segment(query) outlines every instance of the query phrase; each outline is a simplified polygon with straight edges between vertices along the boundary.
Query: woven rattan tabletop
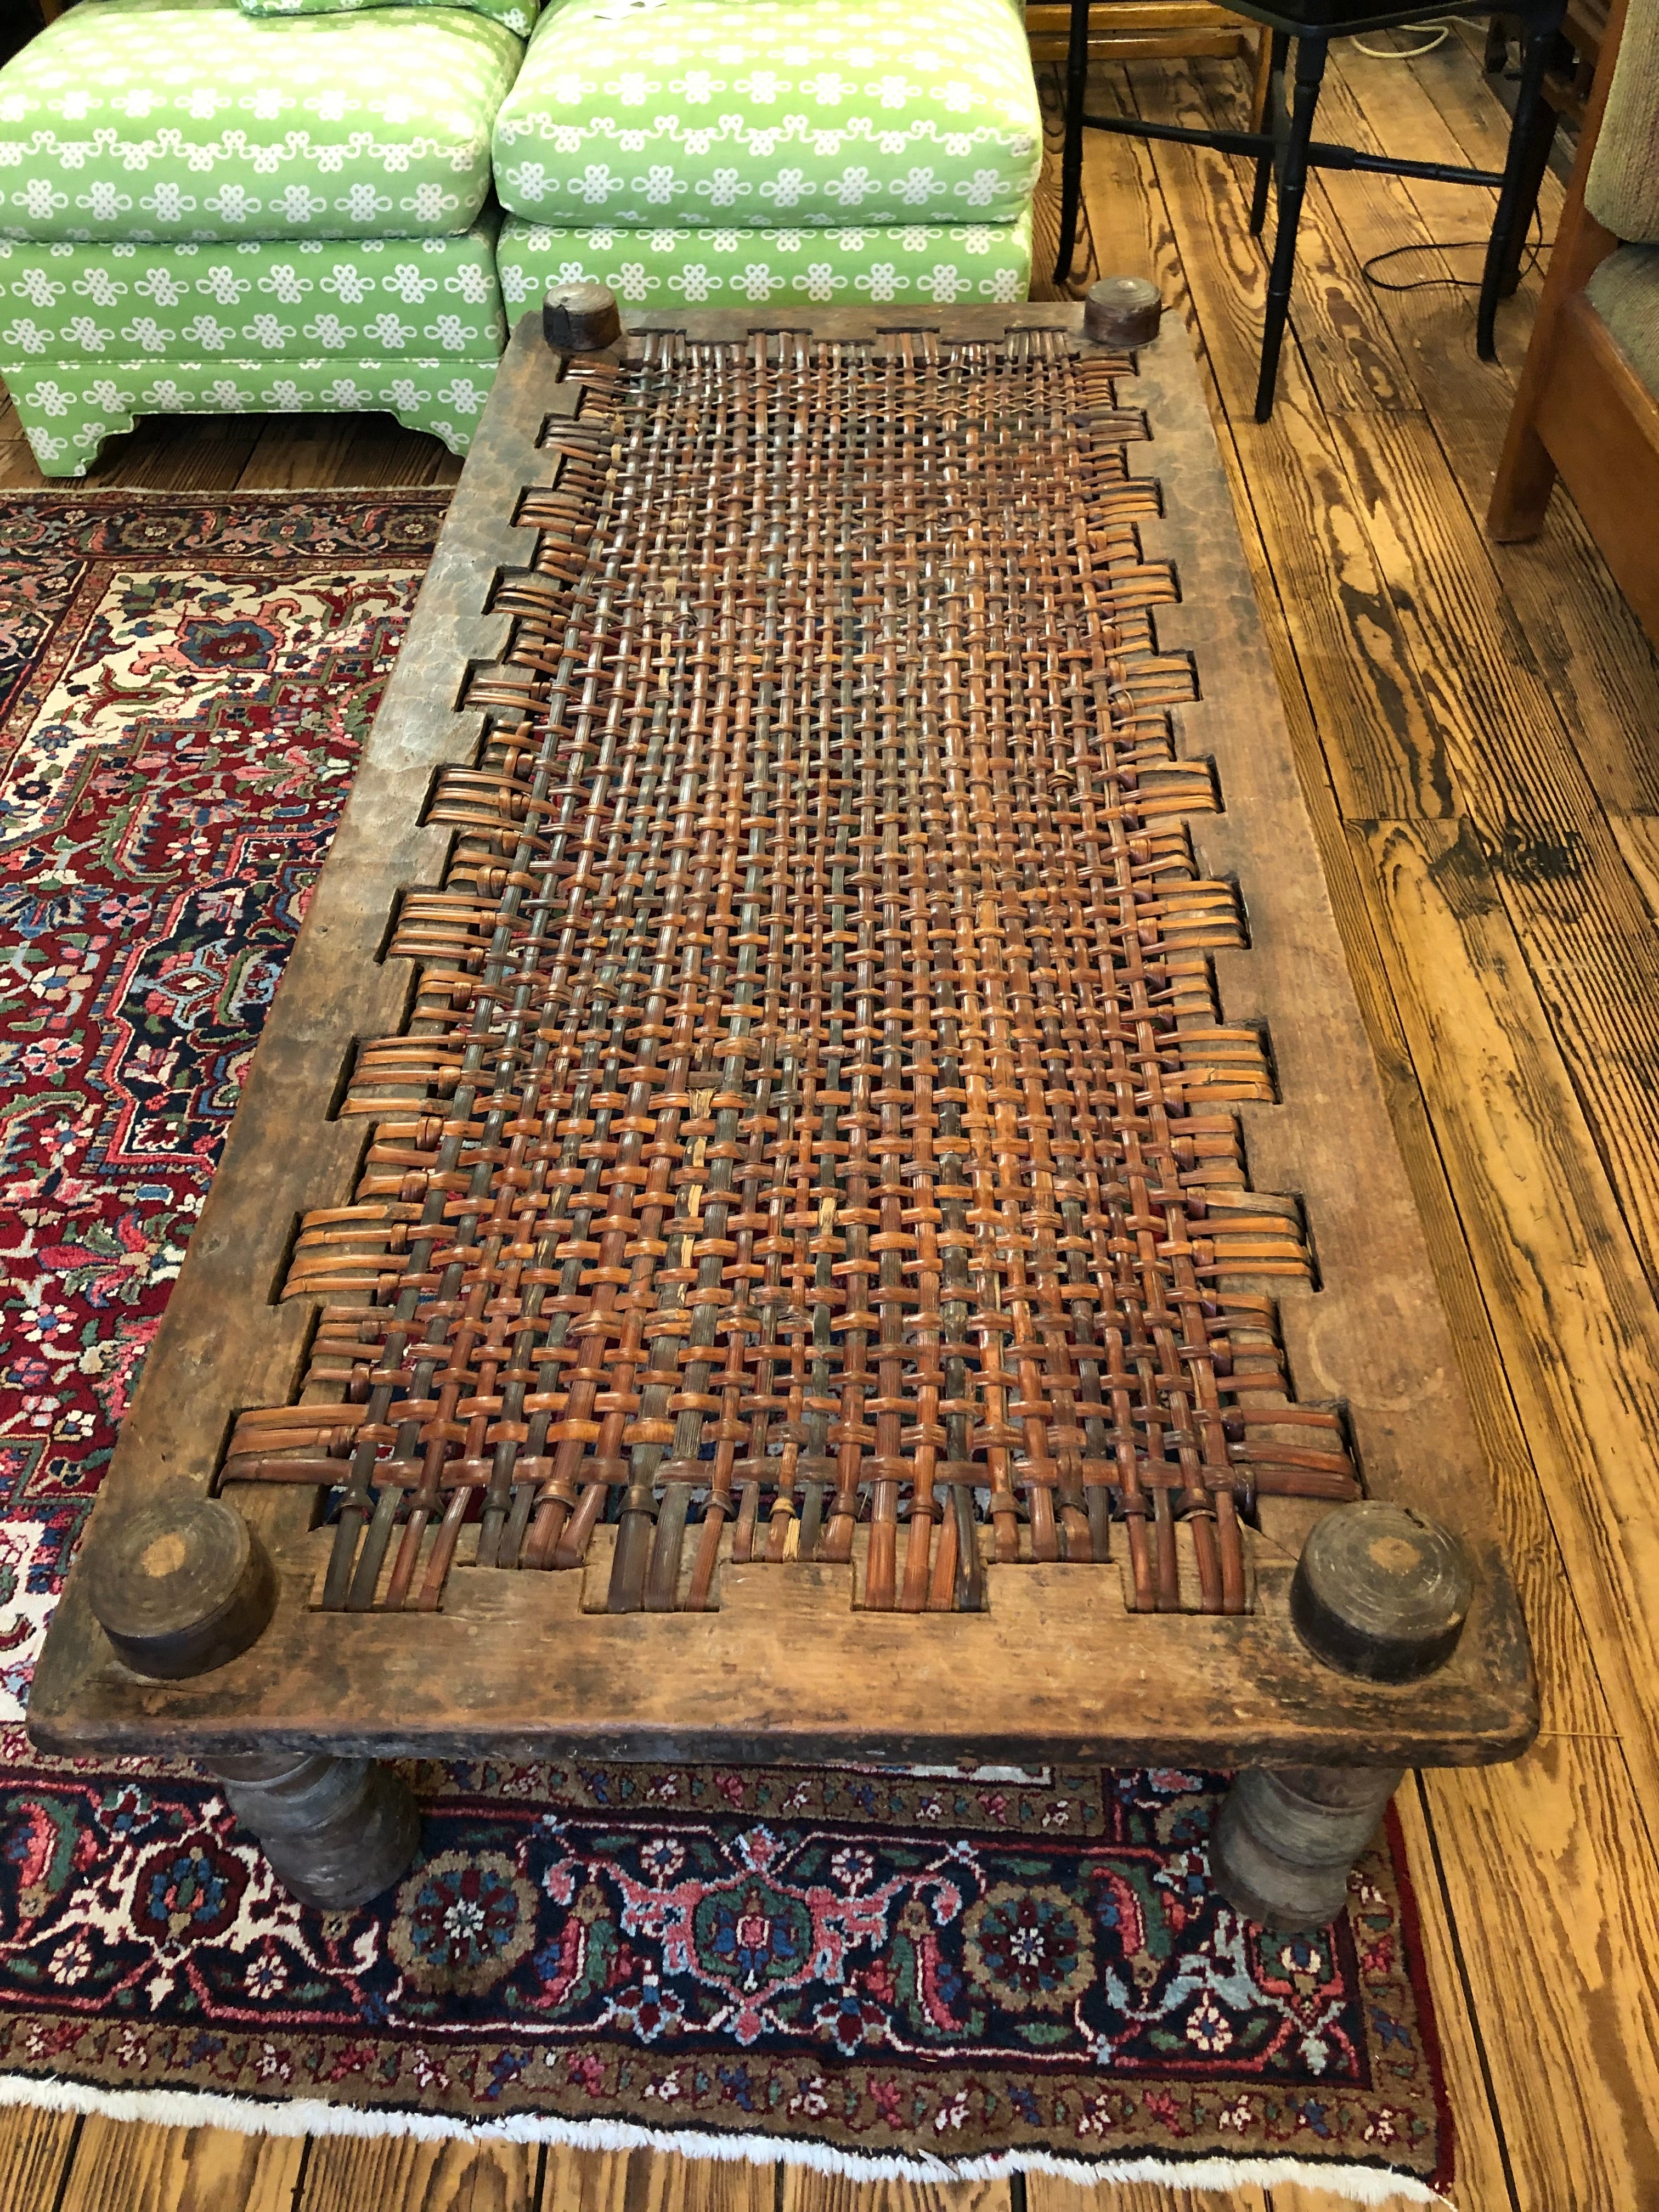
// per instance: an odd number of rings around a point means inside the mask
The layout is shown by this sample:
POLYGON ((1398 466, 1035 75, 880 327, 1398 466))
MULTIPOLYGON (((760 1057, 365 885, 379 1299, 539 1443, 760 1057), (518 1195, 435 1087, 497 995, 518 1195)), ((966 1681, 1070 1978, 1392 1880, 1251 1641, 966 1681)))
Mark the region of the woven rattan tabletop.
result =
POLYGON ((1528 1655, 1452 1352, 1327 901, 1211 431, 1179 329, 1133 361, 1087 343, 1070 308, 930 314, 642 318, 604 352, 554 352, 528 319, 511 347, 88 1541, 170 1482, 223 1487, 271 1550, 283 1595, 264 1635, 228 1665, 163 1686, 120 1667, 72 1588, 39 1676, 31 1723, 61 1747, 159 1741, 213 1754, 272 1741, 368 1751, 592 1748, 627 1753, 1442 1761, 1510 1756, 1533 1726, 1528 1655), (1291 1571, 1313 1524, 1362 1494, 1430 1511, 1460 1538, 1476 1573, 1468 1631, 1431 1680, 1400 1687, 1335 1674, 1303 1648, 1287 1618, 1291 1571))

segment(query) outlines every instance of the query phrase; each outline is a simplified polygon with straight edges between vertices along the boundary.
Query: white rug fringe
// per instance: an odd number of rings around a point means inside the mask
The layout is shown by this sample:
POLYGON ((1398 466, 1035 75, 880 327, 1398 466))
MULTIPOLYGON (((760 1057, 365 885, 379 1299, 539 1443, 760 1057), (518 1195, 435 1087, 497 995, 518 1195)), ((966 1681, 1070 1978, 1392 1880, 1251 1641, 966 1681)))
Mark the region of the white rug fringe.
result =
POLYGON ((1325 2164, 1288 2158, 1071 2160, 1046 2152, 1014 2151, 962 2159, 870 2155, 792 2138, 659 2130, 609 2119, 574 2120, 523 2114, 475 2124, 441 2113, 362 2109, 313 2099, 266 2102, 222 2094, 168 2089, 114 2089, 49 2078, 0 2074, 0 2106, 30 2106, 165 2126, 225 2128, 248 2134, 370 2136, 404 2133, 426 2141, 459 2138, 557 2144, 588 2150, 665 2149, 686 2157, 770 2164, 780 2160, 860 2180, 988 2180, 1018 2172, 1039 2172, 1086 2186, 1109 2181, 1161 2183, 1167 2188, 1221 2191, 1296 2184, 1377 2206, 1402 2197, 1435 2206, 1450 2203, 1414 2176, 1352 2165, 1325 2164))

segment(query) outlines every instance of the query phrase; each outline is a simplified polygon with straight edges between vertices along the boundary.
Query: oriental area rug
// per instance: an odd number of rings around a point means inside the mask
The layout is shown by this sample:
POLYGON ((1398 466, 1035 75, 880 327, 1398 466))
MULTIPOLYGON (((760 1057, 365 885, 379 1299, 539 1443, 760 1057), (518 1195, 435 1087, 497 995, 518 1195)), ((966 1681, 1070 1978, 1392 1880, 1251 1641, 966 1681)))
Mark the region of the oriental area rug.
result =
POLYGON ((1296 2177, 1358 2196, 1430 2195, 1449 2185, 1454 2148, 1402 1848, 1393 1826, 1355 1874, 1349 1915, 1319 1938, 1264 1940, 1209 1892, 1204 1855, 1220 1779, 1195 1773, 485 1765, 418 1770, 426 1852, 405 1881, 360 1911, 325 1915, 289 1899, 213 1789, 183 1769, 43 1759, 21 1727, 34 1656, 169 1292, 443 515, 441 495, 52 495, 12 498, 0 513, 0 2099, 285 2131, 480 2129, 608 2147, 648 2142, 706 2156, 798 2159, 864 2175, 988 2173, 1013 2166, 1215 2186, 1296 2177))

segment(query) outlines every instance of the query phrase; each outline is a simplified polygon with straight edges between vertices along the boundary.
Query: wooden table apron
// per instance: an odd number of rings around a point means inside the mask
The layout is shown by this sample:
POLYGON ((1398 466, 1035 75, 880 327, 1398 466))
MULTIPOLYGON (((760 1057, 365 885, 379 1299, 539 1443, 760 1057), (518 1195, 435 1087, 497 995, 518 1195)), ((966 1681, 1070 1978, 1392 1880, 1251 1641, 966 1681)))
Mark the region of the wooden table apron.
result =
MULTIPOLYGON (((1200 869, 1241 884, 1251 945, 1214 957, 1224 1018, 1266 1024, 1282 1103, 1243 1105, 1253 1188, 1300 1196, 1317 1255, 1318 1286, 1283 1288, 1279 1325, 1300 1400, 1340 1402, 1369 1496, 1420 1508, 1462 1538, 1477 1577, 1468 1625, 1449 1663, 1424 1681, 1393 1687, 1340 1674, 1315 1660, 1292 1630, 1286 1597, 1309 1509, 1264 1497, 1252 1547, 1255 1608, 1238 1618, 1133 1613, 1112 1577, 1086 1610, 1066 1599, 1083 1568, 1027 1565, 994 1572, 985 1613, 850 1613, 847 1567, 791 1565, 789 1632, 779 1636, 778 1568, 726 1565, 718 1612, 611 1617, 582 1612, 580 1572, 457 1573, 435 1614, 323 1613, 310 1604, 328 1541, 312 1490, 239 1483, 228 1492, 270 1548, 282 1577, 277 1613, 251 1650, 207 1674, 169 1684, 142 1680, 117 1662, 72 1574, 35 1678, 28 1721, 36 1741, 58 1753, 153 1752, 210 1759, 262 1751, 700 1759, 1089 1759, 1114 1764, 1397 1766, 1486 1762, 1517 1755, 1537 1726, 1530 1657, 1457 1364, 1333 920, 1216 446, 1185 336, 1177 324, 1140 356, 1119 397, 1149 413, 1151 441, 1128 447, 1132 469, 1162 484, 1163 520, 1144 529, 1147 556, 1176 564, 1181 603, 1158 611, 1158 647, 1195 654, 1202 696, 1176 713, 1178 752, 1213 760, 1225 811, 1188 820, 1200 869)), ((312 1327, 311 1301, 276 1304, 300 1214, 350 1194, 368 1138, 362 1121, 331 1119, 358 1040, 398 1030, 412 998, 413 964, 380 956, 401 891, 440 882, 453 832, 420 823, 436 769, 477 757, 484 717, 459 705, 471 672, 502 659, 510 623, 489 610, 495 578, 527 559, 515 516, 522 488, 553 481, 543 424, 577 404, 530 316, 515 334, 258 1053, 220 1168, 94 1514, 87 1542, 169 1485, 210 1488, 237 1413, 290 1397, 312 1327)), ((1040 307, 908 312, 902 326, 979 339, 1029 326, 1082 332, 1080 308, 1040 307)), ((787 316, 630 316, 628 326, 730 339, 787 316)), ((868 337, 873 311, 812 313, 814 335, 868 337)))

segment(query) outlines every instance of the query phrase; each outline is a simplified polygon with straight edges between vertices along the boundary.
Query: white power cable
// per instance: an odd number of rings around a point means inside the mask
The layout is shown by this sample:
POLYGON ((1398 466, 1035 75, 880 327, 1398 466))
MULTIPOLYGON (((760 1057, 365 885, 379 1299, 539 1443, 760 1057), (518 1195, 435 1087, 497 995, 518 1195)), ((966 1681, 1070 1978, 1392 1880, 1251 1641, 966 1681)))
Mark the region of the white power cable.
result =
POLYGON ((1448 22, 1426 21, 1401 27, 1433 33, 1423 44, 1409 48, 1382 48, 1371 46, 1357 35, 1352 38, 1352 44, 1362 54, 1381 60, 1409 60, 1433 52, 1442 45, 1451 33, 1452 26, 1448 22))

